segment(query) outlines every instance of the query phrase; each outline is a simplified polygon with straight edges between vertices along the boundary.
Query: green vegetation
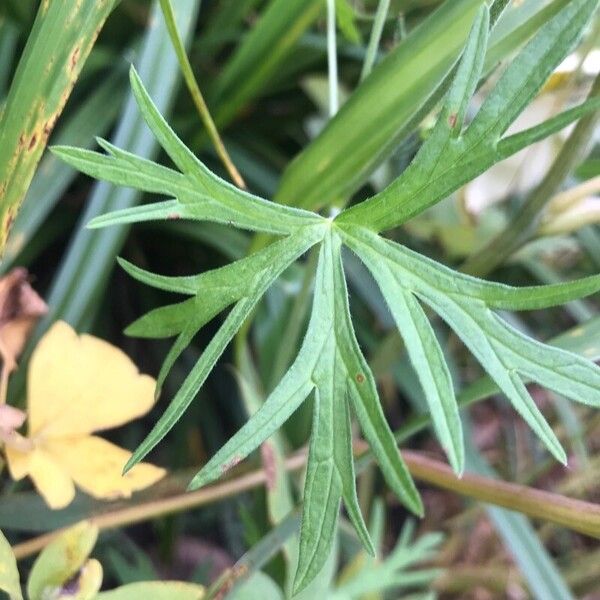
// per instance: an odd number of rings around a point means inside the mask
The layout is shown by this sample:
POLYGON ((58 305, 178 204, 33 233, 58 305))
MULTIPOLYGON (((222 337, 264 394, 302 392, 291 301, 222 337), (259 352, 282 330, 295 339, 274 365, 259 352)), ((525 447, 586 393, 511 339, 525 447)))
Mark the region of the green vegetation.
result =
MULTIPOLYGON (((596 44, 598 0, 509 3, 505 1, 397 2, 216 0, 200 7, 196 1, 145 3, 123 1, 111 16, 83 74, 57 143, 41 162, 7 244, 3 271, 17 264, 44 271, 39 290, 47 289, 48 312, 30 337, 8 391, 8 404, 24 407, 26 366, 42 334, 57 319, 126 347, 118 331, 137 313, 149 310, 124 330, 132 338, 176 339, 157 369, 157 346, 145 341, 130 345, 143 372, 157 370, 157 409, 121 433, 122 446, 141 439, 123 471, 134 478, 146 456, 170 471, 165 480, 114 504, 79 496, 60 512, 40 507, 40 498, 8 479, 0 504, 0 522, 19 559, 63 538, 49 535, 18 544, 20 531, 50 531, 86 519, 90 540, 75 569, 56 577, 58 589, 79 573, 78 598, 130 597, 133 582, 158 578, 147 554, 155 543, 173 561, 184 521, 199 539, 220 526, 214 543, 242 556, 216 577, 205 574, 211 561, 199 561, 193 580, 207 588, 182 587, 182 597, 378 598, 391 589, 420 597, 464 597, 480 587, 501 598, 510 584, 501 578, 501 550, 465 569, 460 552, 445 562, 441 529, 464 550, 478 522, 491 523, 520 571, 515 583, 536 598, 571 598, 574 590, 592 592, 597 560, 575 578, 577 562, 594 555, 592 539, 600 537, 600 507, 585 500, 595 489, 600 373, 599 322, 593 297, 600 289, 598 269, 596 128, 600 111, 599 84, 585 70, 596 44), (475 504, 442 516, 430 515, 431 498, 421 495, 414 479, 444 490, 444 499, 462 496, 498 505, 485 518, 475 504), (104 135, 118 115, 105 95, 124 91, 123 45, 138 48, 128 97, 110 141, 97 137, 100 151, 90 150, 93 134, 104 135), (502 204, 473 211, 467 203, 476 182, 494 194, 492 177, 517 157, 502 204), (84 194, 89 183, 79 172, 97 180, 77 226, 59 201, 69 188, 84 194), (527 173, 527 160, 541 143, 559 147, 541 176, 527 173), (114 530, 101 547, 99 578, 83 579, 97 532, 95 528, 114 530), (197 507, 240 494, 242 536, 232 531, 232 501, 205 510, 197 507), (153 542, 116 528, 157 517, 153 542), (139 45, 126 24, 140 17, 151 24, 139 45), (551 218, 570 223, 561 238, 544 236, 551 218), (118 539, 127 539, 138 567, 126 567, 118 539), (532 120, 525 116, 549 96, 553 108, 532 120), (249 473, 242 463, 260 448, 261 468, 249 473), (383 531, 400 515, 405 524, 393 540, 383 531), (99 595, 104 566, 107 581, 125 586, 99 595), (419 533, 395 500, 424 521, 419 533), (489 418, 499 438, 486 442, 484 418, 489 418), (107 104, 101 118, 89 113, 100 97, 107 104), (35 514, 34 524, 14 518, 16 509, 35 514), (578 63, 565 77, 559 72, 568 56, 578 63), (524 171, 526 194, 509 183, 524 171), (489 450, 502 482, 476 446, 489 450), (188 88, 175 93, 178 65, 188 88), (161 307, 166 293, 188 297, 161 307), (523 514, 547 522, 536 531, 523 514), (560 272, 562 260, 569 260, 569 276, 560 272), (131 279, 112 269, 117 261, 131 279), (440 446, 437 461, 426 455, 440 446), (235 378, 222 366, 233 363, 235 378)), ((51 69, 34 76, 45 58, 35 39, 70 13, 58 3, 41 4, 0 119, 0 141, 28 124, 14 115, 57 95, 66 98, 79 72, 46 92, 51 69)), ((33 158, 14 161, 8 143, 0 151, 1 214, 15 216, 43 150, 45 138, 33 158)), ((2 427, 9 472, 17 480, 16 452, 35 454, 16 431, 22 423, 2 427)), ((7 10, 0 41, 16 49, 19 32, 27 33, 28 18, 7 10)), ((110 3, 99 2, 96 26, 78 27, 77 47, 90 49, 110 3)), ((95 460, 83 453, 76 466, 93 474, 95 460)), ((27 471, 46 500, 31 457, 27 471)), ((97 498, 111 497, 88 490, 69 465, 72 480, 97 498)), ((105 377, 120 380, 106 354, 105 377)), ((33 419, 30 369, 27 414, 33 419)), ((67 57, 68 34, 56 47, 67 57)), ((15 597, 13 574, 4 588, 15 597)))

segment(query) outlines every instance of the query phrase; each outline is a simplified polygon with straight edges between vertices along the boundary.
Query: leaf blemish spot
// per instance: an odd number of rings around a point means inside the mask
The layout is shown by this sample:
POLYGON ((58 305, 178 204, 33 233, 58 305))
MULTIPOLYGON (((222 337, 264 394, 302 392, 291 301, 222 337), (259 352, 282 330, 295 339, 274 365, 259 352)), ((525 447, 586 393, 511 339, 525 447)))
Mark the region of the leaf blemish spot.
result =
POLYGON ((228 471, 239 464, 241 462, 242 458, 241 456, 237 455, 236 455, 229 461, 225 463, 221 466, 221 470, 222 474, 226 473, 228 471))
POLYGON ((360 373, 357 373, 355 377, 356 381, 360 384, 364 383, 365 379, 365 378, 364 374, 360 373))
POLYGON ((70 59, 69 67, 70 65, 70 70, 72 73, 75 69, 77 65, 79 58, 80 52, 80 48, 76 47, 72 53, 70 59))

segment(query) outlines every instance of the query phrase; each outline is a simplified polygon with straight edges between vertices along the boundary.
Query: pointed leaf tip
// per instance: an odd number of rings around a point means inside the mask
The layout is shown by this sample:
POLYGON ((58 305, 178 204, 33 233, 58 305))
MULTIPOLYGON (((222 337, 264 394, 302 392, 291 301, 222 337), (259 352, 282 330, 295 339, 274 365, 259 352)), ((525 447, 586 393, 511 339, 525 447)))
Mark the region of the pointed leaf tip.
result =
POLYGON ((218 476, 211 471, 205 471, 205 469, 202 469, 192 478, 187 487, 187 491, 194 491, 201 488, 210 483, 214 481, 218 476))
POLYGON ((139 75, 136 69, 134 64, 131 64, 129 70, 129 77, 131 85, 137 85, 141 84, 141 80, 139 75))
POLYGON ((134 452, 124 466, 122 471, 122 475, 124 476, 135 466, 139 463, 140 459, 137 459, 134 452))

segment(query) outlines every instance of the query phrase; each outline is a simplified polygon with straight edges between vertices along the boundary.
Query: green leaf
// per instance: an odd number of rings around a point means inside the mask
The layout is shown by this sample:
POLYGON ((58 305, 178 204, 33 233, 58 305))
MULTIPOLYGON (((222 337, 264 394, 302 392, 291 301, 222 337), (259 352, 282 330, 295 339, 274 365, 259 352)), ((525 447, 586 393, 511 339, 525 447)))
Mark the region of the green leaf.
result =
POLYGON ((226 347, 265 292, 286 268, 314 244, 323 234, 321 226, 300 229, 296 234, 287 239, 285 247, 266 269, 254 273, 252 283, 231 311, 218 331, 205 349, 200 358, 159 420, 145 439, 136 450, 123 470, 127 471, 144 458, 168 432, 178 420, 192 401, 226 347))
POLYGON ((143 269, 120 257, 116 259, 120 266, 133 278, 140 282, 157 289, 183 294, 196 295, 198 291, 198 282, 199 276, 172 277, 159 275, 143 269))
POLYGON ((323 597, 329 598, 336 576, 338 566, 340 551, 340 545, 339 541, 340 535, 336 535, 333 540, 333 544, 325 563, 323 567, 311 582, 297 594, 293 595, 293 600, 311 600, 323 597))
POLYGON ((22 595, 21 591, 19 575, 15 556, 10 545, 0 530, 0 589, 8 594, 11 600, 22 600, 22 595))
POLYGON ((482 302, 466 302, 459 298, 430 296, 424 299, 454 330, 517 410, 560 463, 566 464, 566 455, 559 441, 530 396, 514 368, 507 360, 502 345, 495 343, 492 331, 487 328, 489 317, 494 317, 482 302))
POLYGON ((485 324, 489 337, 496 340, 510 365, 525 377, 560 394, 579 402, 600 409, 600 369, 592 362, 571 352, 540 343, 523 334, 495 315, 485 313, 485 324))
POLYGON ((337 236, 328 233, 321 248, 316 277, 317 282, 311 318, 303 344, 291 368, 261 407, 236 435, 210 460, 191 482, 190 488, 194 489, 213 481, 259 446, 283 424, 311 391, 315 390, 313 426, 304 497, 305 507, 301 534, 299 563, 294 589, 298 591, 307 585, 321 569, 329 554, 342 497, 361 539, 369 551, 374 552, 358 504, 355 491, 348 406, 346 400, 348 386, 354 396, 365 432, 381 460, 384 473, 396 491, 412 510, 421 514, 422 508, 417 493, 383 416, 372 375, 358 348, 351 326, 340 254, 341 242, 337 236))
POLYGON ((497 308, 528 309, 554 305, 595 292, 600 288, 600 276, 564 284, 518 289, 461 275, 378 235, 375 231, 399 223, 434 203, 498 160, 594 108, 590 103, 524 133, 501 140, 504 131, 541 85, 542 74, 549 72, 581 34, 597 2, 574 0, 552 18, 511 64, 471 125, 463 126, 469 102, 482 73, 490 18, 486 7, 479 9, 437 125, 408 170, 384 192, 329 220, 314 213, 284 207, 236 189, 211 173, 180 141, 151 102, 134 71, 131 81, 140 110, 179 172, 139 158, 101 142, 108 155, 62 148, 57 151, 70 163, 95 176, 175 199, 96 219, 95 226, 177 216, 283 235, 276 243, 230 265, 192 277, 157 276, 123 262, 132 276, 153 287, 193 296, 183 302, 158 309, 139 319, 128 331, 142 335, 178 336, 161 369, 159 384, 200 326, 231 304, 232 309, 152 431, 136 451, 126 468, 135 465, 162 439, 189 406, 232 337, 253 312, 260 299, 286 268, 313 246, 320 246, 311 316, 305 336, 294 362, 250 420, 214 455, 189 484, 194 489, 215 480, 270 437, 312 393, 313 397, 313 429, 308 460, 298 566, 294 587, 298 592, 317 576, 331 553, 341 499, 366 549, 373 548, 358 505, 352 456, 349 402, 389 485, 410 510, 421 515, 424 508, 385 418, 372 373, 358 345, 352 323, 341 253, 343 244, 351 248, 372 272, 408 345, 410 356, 428 400, 437 433, 455 470, 461 473, 464 462, 462 433, 450 375, 440 347, 421 303, 429 305, 448 322, 554 455, 564 462, 564 451, 528 393, 523 380, 533 379, 559 392, 568 392, 576 400, 599 406, 600 369, 585 360, 535 342, 512 329, 492 311, 497 308), (503 113, 494 115, 494 105, 503 113))
POLYGON ((220 301, 215 298, 210 304, 204 302, 202 297, 196 296, 185 301, 161 307, 150 311, 135 321, 126 328, 125 332, 128 336, 147 338, 169 338, 188 330, 193 330, 193 335, 204 325, 229 305, 233 301, 220 301))
POLYGON ((340 501, 342 495, 350 518, 364 546, 370 554, 374 554, 374 549, 360 510, 356 494, 349 409, 346 398, 349 375, 337 341, 338 319, 336 301, 341 295, 335 287, 338 281, 334 274, 341 268, 339 239, 328 236, 322 245, 317 277, 322 283, 323 302, 329 304, 326 312, 334 317, 334 323, 324 330, 328 334, 311 374, 315 387, 313 407, 313 422, 304 492, 304 507, 300 541, 300 553, 294 585, 294 594, 304 588, 321 570, 330 553, 338 517, 340 501))
MULTIPOLYGON (((10 233, 0 268, 1 273, 7 272, 22 250, 28 247, 29 242, 40 229, 46 218, 76 177, 78 173, 50 153, 46 153, 39 164, 10 233)), ((53 140, 58 144, 92 145, 94 134, 103 133, 114 124, 126 87, 126 79, 119 68, 116 73, 98 85, 85 99, 65 124, 53 133, 53 140)))
POLYGON ((423 515, 423 507, 418 493, 406 466, 399 452, 392 433, 386 420, 378 397, 376 385, 372 372, 360 349, 352 324, 348 303, 348 294, 340 257, 338 257, 334 265, 336 311, 335 334, 339 350, 345 365, 350 398, 357 418, 388 484, 409 509, 418 515, 423 515))
POLYGON ((544 25, 508 67, 471 123, 464 131, 454 125, 461 122, 460 112, 475 79, 469 79, 470 68, 478 74, 481 64, 473 56, 473 48, 480 52, 483 41, 482 22, 485 18, 480 12, 473 27, 459 70, 463 76, 455 80, 433 133, 420 150, 415 159, 402 175, 383 191, 358 205, 343 212, 337 218, 337 222, 361 225, 379 231, 396 227, 447 196, 488 168, 526 146, 532 138, 553 133, 559 127, 568 123, 570 118, 576 119, 586 110, 595 110, 595 103, 588 103, 579 110, 565 114, 520 137, 512 136, 510 143, 502 145, 501 136, 537 93, 547 78, 575 44, 588 24, 598 4, 598 0, 573 0, 544 25))
POLYGON ((73 5, 68 5, 54 2, 40 5, 35 21, 12 81, 4 110, 0 112, 0 229, 0 255, 4 249, 10 228, 28 189, 51 132, 61 113, 102 26, 116 4, 115 0, 100 2, 93 0, 84 0, 73 5))
POLYGON ((30 573, 27 585, 27 593, 30 600, 42 600, 55 593, 79 571, 87 560, 96 542, 99 529, 85 520, 67 530, 53 541, 44 549, 35 562, 30 573))
POLYGON ((475 144, 482 136, 489 136, 493 139, 498 139, 508 128, 535 96, 555 69, 578 41, 598 5, 597 0, 573 0, 539 31, 522 51, 517 59, 512 61, 484 102, 471 124, 466 139, 475 144))
POLYGON ((182 353, 190 344, 198 331, 197 322, 191 319, 183 329, 170 349, 161 366, 157 379, 155 396, 158 396, 167 377, 175 363, 182 353))
POLYGON ((525 147, 544 139, 556 133, 587 114, 592 113, 600 109, 600 98, 592 98, 575 107, 567 110, 549 119, 538 125, 520 132, 501 139, 497 146, 497 150, 501 159, 505 157, 511 156, 525 147))
POLYGON ((211 459, 191 481, 189 489, 196 489, 220 477, 223 473, 243 459, 254 450, 285 422, 294 411, 308 396, 316 385, 312 380, 312 374, 331 328, 327 323, 331 323, 331 316, 324 301, 325 288, 327 284, 322 275, 322 264, 320 260, 317 276, 317 281, 311 317, 303 343, 294 362, 286 374, 261 407, 252 417, 211 459))
POLYGON ((361 34, 355 22, 355 13, 353 7, 349 4, 348 0, 335 0, 335 8, 337 25, 345 38, 352 43, 359 44, 362 40, 361 34))
POLYGON ((162 439, 166 435, 179 419, 193 400, 197 392, 203 384, 226 347, 252 310, 259 298, 247 298, 239 301, 229 314, 215 336, 211 340, 174 397, 159 420, 133 454, 123 469, 125 473, 142 460, 162 439))
MULTIPOLYGON (((558 460, 565 463, 564 451, 519 378, 519 374, 580 402, 600 407, 600 368, 582 357, 537 342, 518 332, 494 314, 491 308, 507 306, 525 308, 544 306, 596 290, 599 281, 595 278, 560 285, 518 289, 479 281, 471 277, 459 275, 363 228, 341 228, 344 241, 363 261, 378 283, 407 342, 407 349, 417 372, 436 368, 438 372, 419 376, 431 406, 437 434, 444 448, 450 443, 458 447, 463 442, 455 437, 461 430, 447 425, 454 417, 446 417, 446 424, 440 410, 441 399, 432 399, 433 392, 425 387, 444 380, 442 350, 432 352, 424 361, 408 321, 415 308, 406 305, 405 297, 415 295, 442 316, 469 348, 484 368, 558 460)), ((454 415, 457 409, 452 395, 453 408, 446 406, 445 415, 454 415)), ((419 312, 421 329, 425 330, 424 316, 419 312)))
MULTIPOLYGON (((600 360, 600 347, 597 342, 600 331, 600 317, 596 317, 583 325, 573 328, 549 341, 552 346, 586 358, 591 361, 600 360)), ((456 398, 461 409, 465 408, 476 402, 487 398, 497 393, 498 388, 489 376, 484 376, 466 387, 456 398)), ((429 425, 430 419, 428 415, 420 415, 413 418, 394 433, 397 443, 402 443, 412 436, 421 431, 429 425)), ((14 521, 14 515, 10 516, 14 521)))
POLYGON ((594 294, 600 291, 600 274, 568 282, 548 285, 517 287, 486 281, 458 272, 401 245, 385 239, 364 228, 344 226, 340 228, 345 243, 354 250, 360 247, 365 248, 376 256, 387 257, 396 270, 402 272, 402 279, 416 290, 425 290, 430 286, 447 295, 456 294, 482 301, 491 308, 511 310, 529 310, 554 307, 576 299, 594 294))
POLYGON ((179 293, 194 294, 194 297, 183 302, 153 310, 131 324, 126 331, 128 335, 143 337, 170 337, 186 331, 192 336, 204 325, 228 306, 248 295, 258 277, 277 269, 277 264, 288 257, 290 263, 298 256, 299 248, 304 248, 301 253, 317 241, 321 234, 318 227, 309 231, 301 230, 289 238, 281 240, 258 252, 220 268, 196 276, 176 277, 168 277, 154 274, 139 268, 121 259, 120 264, 131 276, 142 282, 159 289, 179 293))
MULTIPOLYGON (((320 571, 328 557, 336 530, 342 493, 342 481, 334 459, 335 435, 341 435, 334 428, 334 411, 341 407, 334 405, 334 395, 340 390, 334 390, 340 385, 339 376, 338 381, 320 380, 314 382, 318 386, 314 395, 313 422, 304 490, 304 502, 300 541, 300 551, 293 589, 294 595, 302 590, 320 571), (330 389, 321 394, 323 384, 330 389)), ((319 362, 331 360, 331 346, 335 344, 328 341, 319 362)), ((345 411, 341 414, 345 419, 345 411)))
POLYGON ((91 176, 144 191, 171 196, 177 200, 130 208, 96 218, 88 224, 93 228, 151 220, 172 219, 183 219, 202 220, 227 224, 246 229, 276 234, 290 234, 296 227, 318 223, 321 219, 313 213, 287 207, 283 211, 272 203, 238 189, 212 173, 191 153, 166 122, 150 98, 133 66, 130 77, 133 92, 142 116, 166 152, 182 173, 177 172, 119 149, 103 140, 99 140, 100 145, 109 153, 105 155, 96 152, 65 147, 53 147, 52 151, 70 165, 91 176))
POLYGON ((99 593, 94 600, 134 600, 140 598, 145 598, 153 600, 202 600, 205 596, 204 587, 186 582, 172 581, 161 581, 159 582, 138 582, 122 586, 116 589, 99 593))
POLYGON ((377 262, 368 263, 369 271, 374 275, 391 311, 397 326, 403 337, 411 363, 417 374, 428 404, 438 439, 444 449, 455 472, 462 474, 464 467, 464 451, 460 418, 450 374, 441 348, 434 332, 422 308, 412 293, 403 287, 391 271, 377 262))

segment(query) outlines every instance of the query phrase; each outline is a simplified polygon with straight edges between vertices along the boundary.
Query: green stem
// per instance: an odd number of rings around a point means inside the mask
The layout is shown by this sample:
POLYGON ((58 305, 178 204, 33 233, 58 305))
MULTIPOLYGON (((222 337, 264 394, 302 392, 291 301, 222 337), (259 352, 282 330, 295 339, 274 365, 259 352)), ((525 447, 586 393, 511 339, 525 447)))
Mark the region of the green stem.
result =
MULTIPOLYGON (((540 216, 548 201, 555 195, 571 172, 583 159, 594 134, 595 128, 600 119, 600 110, 587 115, 580 120, 554 160, 545 177, 524 202, 504 230, 482 249, 468 259, 462 266, 462 271, 475 276, 483 277, 505 262, 513 253, 533 237, 536 230, 540 216)), ((600 76, 598 74, 588 97, 590 99, 600 96, 600 76)))
POLYGON ((390 0, 379 0, 379 1, 366 53, 360 77, 361 82, 369 75, 372 70, 376 57, 390 4, 390 0))
POLYGON ((233 182, 242 189, 246 188, 245 183, 230 157, 226 149, 194 76, 192 68, 178 30, 170 0, 160 0, 160 4, 168 31, 180 66, 181 71, 193 101, 218 155, 228 172, 233 182))

